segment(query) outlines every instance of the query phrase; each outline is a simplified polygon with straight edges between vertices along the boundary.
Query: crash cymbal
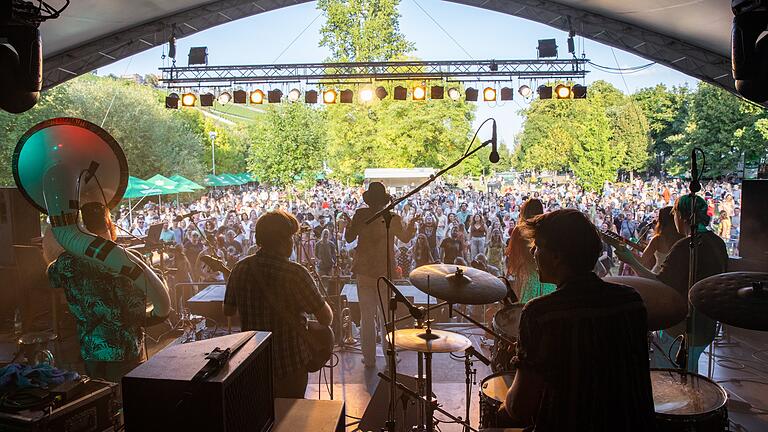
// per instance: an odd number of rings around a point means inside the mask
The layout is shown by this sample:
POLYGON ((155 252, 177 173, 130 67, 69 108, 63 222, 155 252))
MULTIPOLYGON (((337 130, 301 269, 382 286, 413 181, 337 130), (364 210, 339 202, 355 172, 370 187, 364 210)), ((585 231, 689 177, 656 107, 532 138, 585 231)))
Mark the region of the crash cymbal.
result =
MULTIPOLYGON (((414 328, 416 329, 406 329, 396 330, 395 335, 395 343, 396 347, 405 349, 411 351, 435 353, 442 353, 463 351, 472 345, 471 341, 463 335, 447 331, 437 330, 433 329, 428 336, 425 329, 414 328)), ((387 333, 387 340, 391 342, 391 333, 387 333)))
POLYGON ((610 276, 603 278, 606 282, 630 286, 636 290, 642 298, 645 304, 647 311, 648 329, 652 331, 664 329, 668 328, 684 320, 687 314, 687 301, 674 289, 659 281, 635 276, 610 276))
POLYGON ((451 303, 476 305, 489 304, 502 300, 507 294, 507 287, 501 279, 483 271, 470 267, 457 265, 433 264, 419 267, 412 271, 409 276, 411 283, 421 291, 451 303))
POLYGON ((768 331, 768 273, 760 272, 729 272, 705 278, 694 284, 690 292, 689 297, 692 304, 705 315, 715 320, 737 327, 754 330, 768 331))

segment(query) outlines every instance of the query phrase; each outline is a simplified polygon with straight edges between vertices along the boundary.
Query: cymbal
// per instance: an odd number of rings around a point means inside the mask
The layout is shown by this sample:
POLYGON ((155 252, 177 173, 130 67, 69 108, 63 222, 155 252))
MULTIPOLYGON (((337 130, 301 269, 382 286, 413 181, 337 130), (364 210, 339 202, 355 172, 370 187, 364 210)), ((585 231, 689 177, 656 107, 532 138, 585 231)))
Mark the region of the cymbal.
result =
MULTIPOLYGON (((416 329, 404 329, 396 330, 395 335, 395 343, 396 347, 403 348, 407 350, 428 353, 442 353, 463 351, 472 345, 471 341, 463 335, 447 331, 439 330, 431 330, 429 337, 426 334, 426 329, 414 328, 416 329)), ((387 340, 391 342, 392 338, 392 333, 387 333, 387 340)))
POLYGON ((729 272, 709 277, 701 280, 694 284, 689 294, 690 302, 705 315, 715 320, 737 327, 754 330, 768 331, 768 279, 768 273, 762 272, 729 272))
POLYGON ((409 278, 412 284, 421 291, 451 303, 476 305, 489 304, 502 300, 507 294, 506 284, 499 278, 488 273, 471 267, 443 264, 432 264, 416 268, 410 273, 409 278))
POLYGON ((665 284, 659 281, 635 276, 611 276, 603 278, 606 282, 630 286, 636 290, 642 298, 645 304, 647 311, 648 329, 652 331, 664 329, 668 328, 684 320, 687 314, 687 302, 677 291, 665 284))

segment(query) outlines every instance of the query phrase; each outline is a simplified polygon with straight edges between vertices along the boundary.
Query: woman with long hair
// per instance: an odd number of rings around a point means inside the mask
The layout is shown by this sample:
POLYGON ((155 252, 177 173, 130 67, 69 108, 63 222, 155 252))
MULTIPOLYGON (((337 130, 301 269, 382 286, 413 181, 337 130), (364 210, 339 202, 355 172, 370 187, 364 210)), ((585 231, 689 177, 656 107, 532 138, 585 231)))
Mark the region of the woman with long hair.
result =
POLYGON ((418 234, 416 241, 412 249, 412 254, 415 268, 434 263, 434 257, 433 259, 432 249, 429 244, 428 238, 423 234, 418 234))
POLYGON ((645 267, 651 269, 652 272, 657 273, 673 245, 683 237, 676 229, 672 212, 672 206, 660 208, 654 229, 654 234, 641 256, 640 261, 645 267))
POLYGON ((520 217, 517 225, 512 231, 506 251, 507 263, 507 275, 514 277, 513 288, 519 300, 523 304, 532 299, 555 291, 556 285, 547 283, 543 283, 539 280, 539 276, 529 242, 522 236, 520 227, 524 222, 544 213, 542 202, 538 199, 532 198, 523 203, 520 209, 520 217))
POLYGON ((479 254, 485 251, 487 228, 484 217, 479 213, 477 213, 472 216, 472 221, 469 228, 470 232, 470 250, 469 261, 473 260, 479 254))
POLYGON ((504 249, 503 236, 500 228, 496 228, 491 231, 489 240, 486 249, 486 256, 489 264, 501 270, 504 256, 504 249))

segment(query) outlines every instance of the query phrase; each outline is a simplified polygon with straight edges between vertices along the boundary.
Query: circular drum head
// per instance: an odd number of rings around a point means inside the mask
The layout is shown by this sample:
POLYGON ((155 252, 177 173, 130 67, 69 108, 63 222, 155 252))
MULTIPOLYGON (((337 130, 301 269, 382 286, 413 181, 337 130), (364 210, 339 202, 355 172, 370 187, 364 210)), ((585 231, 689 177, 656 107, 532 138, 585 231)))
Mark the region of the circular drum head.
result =
POLYGON ((500 402, 504 402, 508 391, 512 384, 515 376, 515 371, 503 371, 488 376, 481 381, 481 390, 484 395, 500 402))
POLYGON ((43 213, 48 213, 43 194, 43 180, 45 172, 53 165, 63 165, 70 177, 58 180, 76 182, 83 171, 93 169, 95 177, 88 182, 82 181, 80 189, 80 204, 88 202, 104 202, 109 209, 114 208, 122 198, 127 186, 128 176, 128 165, 124 152, 112 136, 102 128, 85 120, 73 118, 55 118, 36 124, 22 136, 16 146, 13 156, 12 168, 15 181, 20 191, 30 203, 43 213))
POLYGON ((651 379, 655 411, 658 414, 674 416, 693 416, 707 413, 718 410, 727 403, 727 395, 721 386, 705 377, 695 374, 669 369, 651 369, 651 379))
POLYGON ((520 303, 515 303, 505 307, 494 314, 492 321, 492 326, 497 332, 502 333, 506 336, 515 339, 519 338, 519 328, 522 310, 524 305, 520 303))

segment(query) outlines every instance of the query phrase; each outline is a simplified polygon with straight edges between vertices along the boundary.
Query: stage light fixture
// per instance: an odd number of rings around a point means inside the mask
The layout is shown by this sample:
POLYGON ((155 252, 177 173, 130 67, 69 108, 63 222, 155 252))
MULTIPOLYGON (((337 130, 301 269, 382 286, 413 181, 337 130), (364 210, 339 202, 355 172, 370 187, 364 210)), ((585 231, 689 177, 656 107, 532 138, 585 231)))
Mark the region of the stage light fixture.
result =
POLYGON ((486 102, 496 101, 496 91, 494 88, 490 87, 486 87, 483 91, 483 100, 486 102))
POLYGON ((525 98, 529 98, 532 94, 533 92, 531 88, 527 85, 522 85, 518 88, 518 92, 521 96, 525 98))
POLYGON ((214 95, 211 93, 207 93, 200 95, 200 106, 203 107, 212 107, 214 104, 214 95))
POLYGON ((318 92, 314 90, 309 90, 305 92, 305 103, 313 104, 317 103, 318 99, 318 92))
POLYGON ((388 92, 387 91, 383 86, 378 86, 375 91, 376 97, 380 100, 382 100, 388 96, 388 92))
POLYGON ((328 89, 323 92, 323 102, 326 104, 335 104, 337 100, 337 92, 333 89, 328 89))
POLYGON ((352 103, 353 101, 353 91, 350 89, 347 89, 340 91, 339 98, 340 103, 352 103))
POLYGON ((280 103, 283 95, 282 91, 278 89, 273 89, 275 90, 269 90, 267 94, 267 97, 268 103, 280 103))
POLYGON ((233 93, 233 102, 236 104, 245 104, 247 100, 247 95, 246 91, 242 90, 235 90, 233 93))
POLYGON ((176 93, 170 93, 165 99, 165 107, 169 109, 178 109, 179 101, 179 95, 176 93))
POLYGON ((542 40, 538 40, 538 45, 537 49, 539 58, 549 58, 558 56, 556 40, 554 39, 544 39, 542 40))
POLYGON ((404 87, 400 86, 396 86, 394 89, 394 93, 393 98, 395 100, 406 100, 407 96, 407 89, 404 87))
POLYGON ((193 47, 189 49, 188 60, 188 65, 208 65, 208 47, 193 47))
POLYGON ((217 99, 219 104, 224 105, 229 104, 232 100, 232 95, 228 92, 224 92, 219 94, 218 99, 217 99))
POLYGON ((370 88, 365 88, 360 90, 359 95, 359 100, 362 102, 367 103, 373 100, 374 95, 374 91, 370 88))
POLYGON ((293 88, 295 89, 290 90, 287 97, 290 102, 296 102, 300 99, 301 92, 299 89, 293 88))
POLYGON ((443 99, 444 97, 444 87, 442 86, 432 86, 430 90, 430 95, 431 99, 443 99))
POLYGON ((251 104, 263 104, 264 100, 264 96, 265 96, 262 90, 256 89, 258 90, 251 91, 249 99, 251 104))
POLYGON ((577 84, 572 87, 572 94, 574 99, 586 99, 587 95, 587 87, 579 84, 577 84))
POLYGON ((538 91, 539 99, 552 99, 553 92, 553 88, 550 86, 543 85, 538 87, 538 91))
POLYGON ((424 86, 415 86, 412 91, 412 98, 413 100, 422 101, 426 99, 426 87, 424 86))
POLYGON ((569 99, 571 96, 571 87, 563 84, 558 84, 555 88, 555 94, 558 100, 559 99, 569 99))
POLYGON ((506 101, 513 100, 513 96, 514 92, 512 88, 507 87, 503 87, 500 91, 500 100, 502 101, 506 101))
POLYGON ((465 90, 465 100, 467 101, 471 101, 476 102, 478 99, 478 90, 470 87, 465 90))
POLYGON ((458 88, 453 87, 448 90, 448 95, 451 100, 456 101, 460 100, 461 94, 458 88))
POLYGON ((182 95, 181 100, 182 106, 186 107, 190 107, 194 106, 197 100, 197 96, 193 93, 186 93, 182 95))

